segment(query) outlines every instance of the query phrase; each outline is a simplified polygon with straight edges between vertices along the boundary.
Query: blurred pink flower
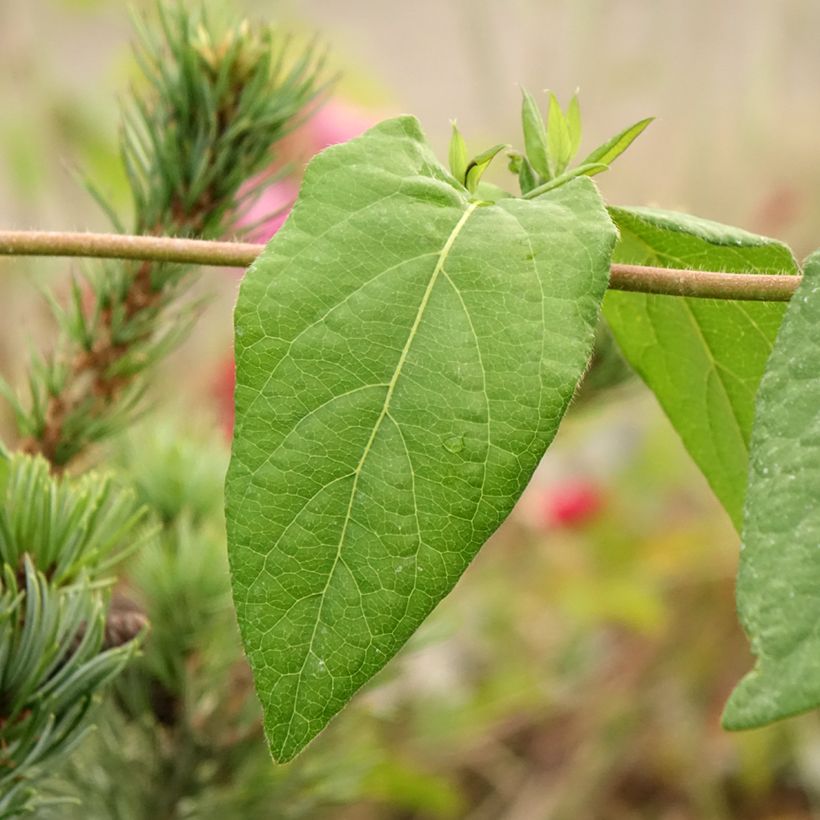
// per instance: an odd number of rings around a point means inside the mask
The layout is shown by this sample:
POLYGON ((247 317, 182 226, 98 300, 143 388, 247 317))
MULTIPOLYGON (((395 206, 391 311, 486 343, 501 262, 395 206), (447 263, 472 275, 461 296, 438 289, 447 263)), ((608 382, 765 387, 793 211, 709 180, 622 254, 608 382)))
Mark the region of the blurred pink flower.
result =
POLYGON ((567 479, 563 483, 544 492, 541 508, 543 522, 549 527, 572 528, 583 526, 596 517, 603 507, 603 496, 598 486, 591 482, 583 479, 567 479))
MULTIPOLYGON (((321 107, 288 141, 297 154, 307 159, 328 146, 344 142, 359 135, 376 122, 377 118, 364 110, 338 100, 331 100, 321 107)), ((284 178, 266 187, 253 205, 238 222, 238 227, 251 229, 247 240, 265 244, 286 221, 290 208, 298 192, 298 182, 293 178, 284 178)))
POLYGON ((378 118, 373 113, 339 100, 331 100, 319 109, 316 113, 306 124, 305 128, 312 149, 311 154, 315 153, 329 146, 347 141, 361 134, 377 122, 378 118))
MULTIPOLYGON (((286 153, 288 143, 292 153, 306 160, 328 146, 344 142, 359 135, 375 123, 379 117, 339 100, 330 100, 318 109, 314 115, 286 141, 286 153)), ((264 188, 254 203, 237 223, 237 227, 249 229, 247 241, 265 243, 280 229, 285 222, 298 192, 298 180, 293 177, 285 177, 264 188)), ((233 356, 229 355, 217 366, 211 386, 211 394, 214 400, 218 420, 229 440, 232 435, 234 420, 234 405, 235 367, 233 356)))
POLYGON ((250 229, 247 239, 252 242, 265 243, 274 235, 285 222, 298 191, 297 183, 289 178, 284 178, 265 187, 252 206, 237 223, 238 227, 250 229))

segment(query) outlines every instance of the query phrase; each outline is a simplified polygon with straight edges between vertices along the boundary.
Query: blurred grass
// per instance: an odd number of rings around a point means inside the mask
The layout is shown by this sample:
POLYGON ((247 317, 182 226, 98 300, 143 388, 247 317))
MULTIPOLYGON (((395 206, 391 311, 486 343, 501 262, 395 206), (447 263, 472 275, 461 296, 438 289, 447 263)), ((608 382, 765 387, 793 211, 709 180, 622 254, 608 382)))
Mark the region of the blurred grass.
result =
MULTIPOLYGON (((758 731, 730 736, 718 726, 727 692, 752 663, 734 613, 733 589, 738 539, 650 396, 634 383, 578 405, 512 516, 403 653, 293 766, 273 771, 262 747, 243 766, 241 779, 226 788, 270 794, 242 817, 401 818, 671 820, 820 818, 820 724, 814 714, 758 731), (601 504, 583 519, 558 527, 546 512, 557 491, 577 480, 591 484, 601 504)), ((610 201, 679 207, 786 239, 802 253, 812 249, 820 207, 820 169, 816 157, 819 6, 812 0, 676 3, 458 0, 391 5, 362 0, 333 4, 312 0, 282 0, 280 13, 302 31, 318 27, 349 72, 344 91, 359 100, 418 114, 443 157, 449 117, 457 116, 472 145, 518 139, 516 81, 536 89, 549 86, 565 98, 580 84, 590 144, 640 116, 658 114, 659 120, 601 183, 610 201)), ((126 77, 128 25, 122 4, 108 0, 0 0, 0 225, 103 229, 105 222, 73 179, 65 164, 86 168, 121 205, 126 203, 114 147, 115 101, 126 77)), ((165 371, 157 391, 161 408, 212 422, 212 448, 225 454, 208 391, 230 341, 230 304, 236 280, 216 270, 207 282, 217 296, 199 331, 165 371)), ((68 263, 0 260, 0 371, 16 379, 28 334, 48 339, 48 322, 33 285, 71 270, 68 263)), ((236 0, 235 9, 271 16, 270 3, 236 0)), ((224 795, 214 795, 209 816, 228 817, 224 795)), ((151 755, 135 738, 128 754, 151 755)), ((127 746, 114 724, 112 743, 127 746)))

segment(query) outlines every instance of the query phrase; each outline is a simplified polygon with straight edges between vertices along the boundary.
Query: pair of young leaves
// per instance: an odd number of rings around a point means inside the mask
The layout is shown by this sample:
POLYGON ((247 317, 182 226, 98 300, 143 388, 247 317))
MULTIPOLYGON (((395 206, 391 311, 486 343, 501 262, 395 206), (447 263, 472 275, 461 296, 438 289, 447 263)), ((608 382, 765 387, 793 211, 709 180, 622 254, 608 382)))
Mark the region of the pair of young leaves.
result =
MULTIPOLYGON (((275 759, 291 759, 395 653, 455 583, 485 540, 504 521, 553 437, 588 360, 612 261, 703 264, 737 270, 785 268, 790 254, 777 243, 690 217, 645 210, 606 208, 584 167, 615 157, 648 123, 638 123, 592 154, 598 159, 566 172, 580 132, 577 102, 539 127, 533 118, 531 97, 524 95, 526 157, 513 158, 537 174, 525 196, 475 196, 488 154, 466 163, 459 142, 451 152, 452 174, 439 164, 412 116, 385 121, 356 140, 327 150, 311 161, 292 216, 245 276, 236 310, 236 429, 226 491, 229 550, 239 623, 265 714, 265 729, 275 759)), ((706 412, 680 433, 707 475, 724 453, 723 426, 737 425, 743 455, 729 461, 737 473, 745 451, 754 392, 767 354, 781 315, 775 308, 615 294, 604 309, 628 356, 669 411, 684 383, 706 412), (705 369, 689 371, 677 360, 683 346, 687 355, 701 346, 705 369), (728 334, 738 329, 752 334, 753 357, 728 334), (668 333, 660 351, 647 333, 668 333)))

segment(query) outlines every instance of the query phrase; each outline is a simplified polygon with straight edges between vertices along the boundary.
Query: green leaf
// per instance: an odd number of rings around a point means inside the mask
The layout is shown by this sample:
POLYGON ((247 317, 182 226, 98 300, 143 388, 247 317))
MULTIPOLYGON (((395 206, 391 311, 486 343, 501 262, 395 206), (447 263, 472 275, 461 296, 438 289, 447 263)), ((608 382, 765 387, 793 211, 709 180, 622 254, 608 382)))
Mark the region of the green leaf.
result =
POLYGON ((582 134, 581 114, 577 91, 573 96, 568 106, 566 119, 570 141, 570 159, 575 156, 580 146, 582 134))
POLYGON ((538 185, 538 177, 528 159, 524 156, 517 152, 509 152, 508 169, 517 176, 519 184, 520 191, 522 195, 526 194, 538 185))
POLYGON ((547 192, 552 190, 565 184, 572 179, 581 176, 592 176, 607 170, 609 166, 598 164, 582 164, 558 176, 527 192, 523 198, 528 199, 532 199, 540 196, 547 192))
MULTIPOLYGON (((550 93, 548 112, 547 131, 547 156, 549 164, 550 177, 556 177, 562 174, 566 168, 572 155, 571 150, 572 143, 567 120, 554 93, 550 93)), ((589 164, 591 160, 587 160, 585 164, 589 164)), ((603 159, 602 164, 608 164, 603 159)))
POLYGON ((265 729, 275 759, 290 760, 395 653, 455 583, 482 544, 507 516, 554 434, 589 356, 600 302, 605 291, 615 231, 592 181, 581 178, 534 202, 507 197, 490 206, 474 202, 435 159, 413 117, 385 121, 353 141, 324 151, 311 161, 294 212, 244 278, 236 310, 237 423, 226 491, 229 550, 238 619, 265 714, 265 729))
POLYGON ((455 120, 452 123, 452 132, 449 150, 449 165, 451 174, 463 185, 466 181, 466 174, 468 163, 466 144, 463 137, 458 129, 455 120))
POLYGON ((498 153, 508 146, 504 144, 497 144, 478 155, 468 164, 465 174, 465 183, 467 188, 471 193, 475 193, 484 173, 489 166, 491 162, 498 153))
MULTIPOLYGON (((739 530, 748 466, 748 445, 754 410, 754 397, 785 309, 782 304, 673 297, 610 291, 604 303, 605 315, 625 357, 650 387, 739 530)), ((613 258, 615 262, 679 268, 793 275, 798 269, 790 249, 782 243, 737 229, 683 214, 644 208, 610 208, 610 214, 622 233, 613 258)))
POLYGON ((537 178, 531 163, 523 156, 518 172, 519 188, 522 195, 526 194, 537 186, 537 178))
POLYGON ((655 118, 649 117, 638 122, 623 131, 591 152, 585 160, 583 164, 594 163, 601 163, 609 165, 629 147, 632 143, 648 126, 655 118))
POLYGON ((478 183, 475 193, 475 197, 484 203, 495 203, 499 200, 505 198, 511 198, 513 195, 501 187, 489 182, 483 180, 478 183))
POLYGON ((820 324, 820 252, 808 259, 802 281, 790 303, 760 386, 751 441, 749 482, 744 514, 743 539, 737 589, 738 612, 758 660, 754 670, 746 676, 731 695, 723 716, 724 727, 731 729, 753 728, 820 706, 820 635, 816 627, 820 618, 820 519, 818 462, 820 458, 820 348, 817 342, 817 329, 820 324))
POLYGON ((526 89, 522 88, 522 127, 527 158, 531 166, 542 177, 547 179, 551 176, 547 156, 548 151, 547 144, 547 134, 545 125, 537 104, 532 96, 526 89))

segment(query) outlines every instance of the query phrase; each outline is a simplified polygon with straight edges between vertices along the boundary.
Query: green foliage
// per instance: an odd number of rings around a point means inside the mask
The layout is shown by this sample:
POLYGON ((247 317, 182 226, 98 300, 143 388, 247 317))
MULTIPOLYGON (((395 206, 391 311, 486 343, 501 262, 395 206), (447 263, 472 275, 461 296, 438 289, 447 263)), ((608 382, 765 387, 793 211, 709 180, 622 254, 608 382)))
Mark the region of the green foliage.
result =
POLYGON ((448 156, 450 172, 453 177, 471 193, 475 194, 480 186, 482 177, 492 161, 506 146, 502 144, 496 145, 482 152, 468 161, 466 144, 454 121, 452 127, 452 132, 448 156))
MULTIPOLYGON (((223 449, 208 442, 203 434, 182 433, 181 424, 165 422, 150 430, 143 426, 124 442, 118 460, 121 471, 131 478, 140 500, 160 522, 156 538, 136 555, 128 568, 128 580, 153 626, 150 643, 130 672, 123 689, 128 691, 127 700, 133 704, 161 687, 171 701, 181 703, 191 685, 188 667, 191 657, 212 653, 213 657, 228 656, 227 666, 238 661, 237 637, 230 616, 230 601, 222 510, 223 480, 227 459, 223 449)), ((143 702, 139 708, 151 709, 150 703, 143 702)), ((226 665, 219 659, 216 666, 226 665)))
POLYGON ((0 589, 0 789, 0 817, 13 817, 36 804, 34 784, 73 749, 88 727, 85 718, 100 688, 120 671, 133 651, 133 643, 101 652, 105 627, 105 607, 99 593, 94 592, 84 577, 70 587, 53 587, 42 573, 36 571, 29 557, 24 557, 21 583, 7 567, 0 589))
POLYGON ((527 159, 532 169, 545 179, 550 176, 546 127, 536 102, 528 91, 522 88, 523 99, 522 104, 522 128, 527 159))
MULTIPOLYGON (((623 379, 622 363, 598 317, 610 262, 791 275, 798 271, 791 252, 781 243, 686 215, 647 209, 605 208, 592 182, 578 178, 603 172, 652 122, 641 119, 573 165, 583 134, 577 94, 565 110, 550 92, 546 121, 532 96, 523 90, 524 153, 509 153, 520 198, 481 180, 501 144, 471 158, 454 123, 447 171, 436 161, 413 117, 388 121, 312 162, 294 214, 245 279, 237 309, 237 427, 226 493, 234 601, 265 715, 257 716, 231 618, 221 515, 214 512, 223 464, 171 435, 132 447, 123 462, 158 528, 149 544, 141 527, 147 514, 109 478, 56 479, 49 473, 130 424, 142 406, 149 370, 184 337, 199 307, 180 298, 192 278, 186 266, 108 263, 86 279, 72 281, 66 300, 49 297, 62 336, 55 353, 31 359, 26 400, 2 383, 27 452, 47 457, 0 456, 0 819, 32 810, 42 778, 79 742, 98 694, 134 653, 136 629, 117 641, 106 591, 113 570, 131 550, 144 546, 116 591, 132 593, 157 627, 145 653, 120 678, 106 710, 108 725, 71 770, 100 815, 122 817, 220 816, 264 811, 263 788, 289 797, 320 779, 298 764, 273 775, 255 751, 264 731, 276 759, 290 761, 397 651, 450 589, 515 503, 556 430, 597 345, 586 394, 623 379), (223 788, 234 780, 250 786, 243 794, 223 788)), ((724 723, 731 728, 756 726, 820 704, 816 647, 817 434, 814 345, 820 256, 815 256, 769 359, 784 309, 777 305, 610 293, 605 312, 625 354, 656 395, 737 526, 741 518, 751 434, 751 469, 737 603, 759 661, 728 704, 724 723)), ((134 202, 134 232, 207 237, 236 233, 240 218, 272 175, 272 148, 304 118, 320 91, 321 57, 313 46, 293 55, 273 28, 213 27, 205 15, 160 4, 156 30, 137 19, 142 83, 124 109, 121 154, 134 202)), ((451 817, 462 806, 436 775, 390 759, 340 767, 370 797, 451 817)), ((648 629, 660 608, 656 600, 635 600, 617 583, 585 596, 579 608, 648 629)), ((118 231, 125 228, 112 207, 90 186, 118 231)), ((323 797, 289 812, 308 817, 323 797)))
POLYGON ((466 174, 468 163, 468 158, 466 144, 464 139, 457 126, 455 121, 453 121, 451 138, 448 156, 449 167, 451 175, 457 180, 463 184, 466 180, 466 174))
POLYGON ((117 678, 111 694, 96 715, 96 728, 61 767, 58 794, 69 802, 37 812, 42 820, 152 820, 158 817, 234 818, 275 816, 297 820, 312 820, 334 805, 376 798, 390 805, 436 809, 454 792, 421 765, 408 762, 373 731, 373 719, 365 708, 353 716, 343 734, 332 735, 293 765, 273 768, 263 735, 260 712, 242 650, 231 605, 221 505, 213 502, 221 493, 227 454, 220 440, 186 422, 145 424, 135 429, 115 459, 119 469, 133 479, 139 497, 163 523, 159 535, 130 560, 125 573, 127 594, 140 603, 153 624, 140 653, 117 678), (401 794, 402 783, 413 785, 414 794, 401 794))
POLYGON ((639 121, 618 134, 591 152, 581 164, 602 164, 607 166, 625 151, 649 125, 655 119, 650 117, 639 121))
POLYGON ((529 199, 534 198, 554 189, 579 176, 592 176, 608 169, 608 166, 598 163, 585 163, 554 177, 548 181, 540 184, 525 193, 524 198, 529 199))
MULTIPOLYGON (((739 530, 748 466, 748 444, 753 418, 755 394, 785 308, 782 304, 686 298, 609 291, 604 304, 604 314, 625 357, 653 391, 690 452, 739 530)), ((782 243, 688 215, 642 208, 610 208, 610 213, 622 234, 612 259, 617 262, 680 268, 792 274, 798 270, 791 251, 782 243)))
POLYGON ((547 156, 549 164, 549 178, 559 177, 565 170, 572 157, 572 144, 567 119, 554 93, 549 93, 547 132, 547 156))
MULTIPOLYGON (((294 762, 274 767, 259 727, 239 748, 230 744, 238 696, 194 656, 189 664, 187 706, 198 729, 201 780, 179 805, 179 814, 200 819, 340 820, 355 815, 390 820, 418 817, 453 820, 487 809, 492 817, 541 799, 570 817, 608 817, 614 804, 624 816, 666 811, 667 806, 700 818, 706 799, 730 803, 733 817, 753 816, 763 802, 781 809, 789 794, 802 800, 815 784, 810 768, 798 768, 819 738, 813 715, 750 733, 721 733, 713 716, 728 681, 741 675, 749 656, 736 626, 731 582, 736 545, 721 512, 693 478, 693 470, 647 391, 628 390, 589 411, 566 417, 548 464, 600 463, 601 450, 619 452, 602 481, 608 501, 605 511, 580 529, 546 531, 528 513, 546 491, 543 472, 532 484, 508 525, 500 530, 453 591, 400 654, 294 762), (510 760, 517 778, 532 785, 510 792, 510 760), (722 760, 721 766, 703 767, 704 757, 722 760)), ((95 717, 96 728, 58 772, 79 802, 38 811, 37 820, 157 820, 151 802, 156 793, 168 790, 186 754, 171 728, 124 716, 111 697, 95 717)), ((190 439, 190 423, 166 426, 160 414, 133 431, 133 451, 149 451, 138 474, 141 485, 149 483, 148 462, 161 474, 164 452, 172 463, 186 461, 196 485, 218 479, 221 438, 206 433, 190 439), (157 445, 156 437, 180 446, 157 445)), ((236 635, 209 621, 200 633, 202 645, 230 643, 233 658, 241 655, 236 635)), ((252 689, 246 690, 248 713, 260 719, 252 689)), ((141 652, 147 656, 162 625, 156 623, 141 652)))
POLYGON ((414 118, 385 121, 360 138, 322 153, 311 162, 294 213, 244 279, 236 311, 237 426, 226 494, 229 546, 237 614, 265 712, 266 733, 278 761, 292 758, 407 639, 459 577, 481 545, 506 517, 554 434, 589 356, 615 232, 592 183, 580 180, 536 201, 507 198, 488 206, 471 201, 432 156, 414 118))
POLYGON ((152 627, 140 653, 116 679, 112 695, 98 715, 99 729, 79 748, 65 770, 61 793, 77 802, 76 810, 61 805, 54 816, 130 820, 170 816, 203 804, 220 793, 219 781, 237 779, 249 753, 264 748, 257 712, 252 699, 231 608, 223 523, 220 504, 226 455, 220 443, 173 424, 142 425, 120 446, 116 461, 121 473, 130 477, 140 503, 145 505, 155 526, 154 537, 127 562, 117 593, 141 607, 152 627))
POLYGON ((725 727, 737 729, 756 727, 820 706, 820 646, 817 635, 820 559, 817 554, 820 529, 818 466, 820 459, 820 353, 816 338, 820 314, 820 253, 807 260, 800 286, 789 305, 760 386, 751 440, 749 484, 744 513, 741 559, 737 588, 738 613, 757 657, 755 669, 744 678, 730 698, 723 717, 725 727))
POLYGON ((588 402, 600 399, 613 400, 612 389, 636 380, 634 372, 623 358, 608 325, 602 317, 597 326, 592 355, 587 369, 576 393, 571 409, 583 408, 588 402))
POLYGON ((135 491, 140 503, 144 505, 163 523, 171 523, 187 517, 197 527, 215 518, 218 528, 222 526, 223 477, 227 460, 221 448, 206 433, 187 422, 162 420, 149 424, 142 424, 118 442, 118 451, 115 461, 119 472, 127 476, 135 491))
POLYGON ((129 553, 137 549, 143 539, 135 535, 136 526, 144 519, 145 509, 136 508, 133 494, 116 487, 111 476, 89 473, 74 481, 53 480, 45 459, 15 455, 0 473, 0 562, 9 567, 22 567, 25 555, 55 584, 62 585, 76 580, 85 569, 93 568, 96 578, 108 573, 129 553))
MULTIPOLYGON (((143 77, 124 107, 120 151, 134 202, 133 233, 213 237, 239 233, 237 222, 273 178, 268 171, 276 159, 273 149, 305 116, 321 91, 322 56, 313 45, 296 52, 281 33, 272 27, 251 28, 246 21, 232 28, 212 26, 203 13, 158 2, 154 25, 137 15, 134 21, 139 35, 135 55, 143 77)), ((158 263, 106 262, 79 281, 74 279, 67 302, 49 298, 62 334, 55 351, 31 357, 25 400, 0 379, 0 393, 10 402, 27 451, 40 453, 62 468, 91 445, 125 430, 143 409, 148 373, 185 337, 199 312, 200 303, 180 300, 194 280, 188 267, 158 263)), ((88 186, 120 232, 124 225, 90 182, 88 186)))
POLYGON ((468 163, 465 173, 464 184, 470 193, 476 193, 484 173, 487 169, 495 156, 507 146, 502 144, 498 144, 480 153, 468 163))
POLYGON ((144 512, 136 508, 133 495, 114 488, 110 479, 92 474, 78 481, 52 478, 43 459, 17 455, 0 463, 0 559, 4 571, 0 583, 0 817, 14 817, 36 804, 34 784, 74 747, 88 726, 86 716, 100 689, 120 671, 136 647, 133 639, 121 646, 112 645, 107 631, 105 577, 116 563, 145 538, 137 529, 144 512))
POLYGON ((293 55, 286 38, 270 26, 250 27, 246 21, 228 30, 216 30, 202 13, 196 14, 178 6, 171 10, 158 6, 161 27, 153 27, 135 17, 140 43, 135 55, 141 67, 147 90, 132 97, 125 109, 121 156, 128 172, 135 203, 136 233, 181 232, 207 237, 230 233, 234 216, 260 189, 240 193, 240 189, 250 178, 271 163, 271 147, 296 126, 305 115, 305 107, 318 96, 317 76, 323 61, 313 48, 293 55))
MULTIPOLYGON (((25 399, 0 380, 0 392, 12 406, 23 451, 46 457, 12 456, 0 448, 0 817, 15 817, 44 805, 45 781, 89 727, 88 711, 135 653, 136 635, 146 624, 145 613, 117 587, 109 607, 108 588, 129 553, 142 549, 129 574, 152 589, 141 600, 156 626, 150 650, 118 684, 118 707, 109 707, 108 714, 126 714, 151 746, 171 750, 159 756, 153 775, 175 785, 157 791, 155 781, 143 781, 137 810, 151 809, 147 817, 167 816, 200 782, 199 766, 210 766, 222 743, 205 752, 191 726, 216 680, 228 681, 241 660, 230 611, 222 521, 218 513, 224 464, 218 464, 205 483, 174 467, 190 467, 189 453, 166 452, 166 461, 151 463, 151 478, 140 471, 152 455, 142 444, 131 470, 143 476, 136 488, 160 523, 154 538, 146 539, 146 508, 111 478, 91 471, 78 479, 52 477, 95 443, 124 431, 141 411, 151 369, 186 335, 201 305, 181 298, 194 279, 186 266, 110 261, 71 283, 64 300, 47 294, 61 334, 53 352, 30 358, 25 399), (192 658, 214 674, 193 692, 192 658), (165 719, 175 727, 170 741, 154 728, 165 719), (213 656, 210 664, 202 663, 204 640, 213 656)), ((122 110, 121 153, 134 203, 134 233, 211 236, 237 233, 237 221, 274 176, 266 170, 276 162, 275 145, 305 118, 321 90, 322 57, 314 45, 296 49, 274 27, 213 27, 203 13, 159 2, 153 24, 136 17, 139 40, 136 57, 144 76, 122 110)), ((254 715, 228 727, 250 745, 259 731, 254 715)), ((91 183, 89 189, 120 232, 125 222, 91 183)), ((113 754, 92 769, 92 782, 103 767, 117 759, 113 754)))
POLYGON ((653 118, 644 119, 626 129, 594 150, 576 167, 568 171, 569 164, 577 153, 581 143, 582 129, 580 106, 575 93, 565 113, 553 92, 549 92, 548 115, 545 123, 535 100, 526 89, 522 89, 522 125, 526 156, 512 152, 510 170, 518 176, 521 195, 528 197, 534 197, 553 189, 578 176, 592 176, 606 170, 652 122, 653 118))

